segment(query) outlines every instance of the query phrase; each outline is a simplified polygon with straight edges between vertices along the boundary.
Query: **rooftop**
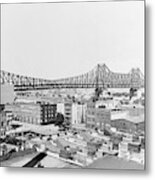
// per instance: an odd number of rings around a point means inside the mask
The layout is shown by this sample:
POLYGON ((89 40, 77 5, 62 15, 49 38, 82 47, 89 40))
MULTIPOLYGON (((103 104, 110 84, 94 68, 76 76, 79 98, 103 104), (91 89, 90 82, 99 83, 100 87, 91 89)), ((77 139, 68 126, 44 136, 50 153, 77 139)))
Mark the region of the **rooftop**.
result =
POLYGON ((107 156, 105 157, 104 157, 95 161, 86 168, 90 168, 103 169, 123 169, 130 170, 134 169, 139 170, 144 170, 144 166, 133 161, 129 161, 113 156, 107 156))
POLYGON ((44 126, 40 125, 35 125, 31 124, 23 123, 16 121, 12 121, 12 124, 21 125, 22 125, 22 126, 14 130, 12 130, 8 131, 8 134, 13 133, 17 133, 26 132, 30 131, 38 134, 45 135, 57 134, 59 128, 57 126, 53 125, 54 124, 44 126))
POLYGON ((112 114, 111 116, 111 120, 113 121, 123 119, 127 121, 128 121, 132 122, 136 124, 139 123, 144 122, 144 114, 142 114, 138 116, 132 116, 125 112, 121 112, 123 113, 112 114))

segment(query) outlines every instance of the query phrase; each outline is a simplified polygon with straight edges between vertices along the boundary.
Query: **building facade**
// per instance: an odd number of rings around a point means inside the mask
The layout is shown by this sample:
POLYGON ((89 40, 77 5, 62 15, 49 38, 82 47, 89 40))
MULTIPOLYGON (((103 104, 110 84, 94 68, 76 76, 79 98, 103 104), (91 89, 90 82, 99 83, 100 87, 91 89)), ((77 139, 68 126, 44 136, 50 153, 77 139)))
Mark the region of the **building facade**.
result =
POLYGON ((96 108, 95 102, 90 102, 87 104, 86 119, 86 126, 91 128, 95 128, 96 127, 102 129, 104 128, 104 125, 109 124, 110 124, 111 116, 111 111, 109 109, 101 108, 96 108))
POLYGON ((69 126, 71 124, 72 118, 72 102, 65 102, 64 105, 64 115, 65 121, 69 126))
POLYGON ((41 120, 42 120, 41 124, 45 124, 54 123, 56 121, 57 109, 57 105, 55 104, 40 104, 41 112, 41 120))
POLYGON ((58 103, 57 106, 57 112, 62 113, 64 115, 65 121, 69 124, 80 124, 85 122, 86 120, 86 108, 87 108, 86 104, 82 104, 69 102, 66 102, 62 103, 58 103))
POLYGON ((46 124, 51 123, 55 120, 56 116, 56 104, 51 104, 39 102, 37 103, 20 103, 10 104, 6 105, 6 109, 9 110, 11 110, 15 119, 21 122, 33 124, 46 124))
POLYGON ((11 111, 6 111, 4 110, 0 112, 0 137, 2 137, 2 138, 6 136, 6 132, 10 130, 11 128, 10 124, 13 119, 13 115, 11 111))
POLYGON ((131 121, 127 119, 114 119, 112 120, 111 121, 111 126, 114 127, 119 131, 120 131, 128 133, 134 133, 140 131, 144 131, 144 121, 141 121, 137 122, 131 121))
POLYGON ((72 124, 80 124, 85 122, 86 120, 86 104, 82 104, 74 103, 72 106, 72 124))

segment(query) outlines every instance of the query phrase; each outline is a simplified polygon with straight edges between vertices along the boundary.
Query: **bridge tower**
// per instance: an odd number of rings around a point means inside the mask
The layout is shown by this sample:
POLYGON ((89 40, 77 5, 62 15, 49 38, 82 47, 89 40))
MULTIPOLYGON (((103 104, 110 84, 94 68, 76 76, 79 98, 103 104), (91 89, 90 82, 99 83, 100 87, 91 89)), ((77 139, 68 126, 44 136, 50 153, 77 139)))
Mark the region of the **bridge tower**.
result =
POLYGON ((130 92, 130 101, 133 96, 134 96, 138 89, 142 87, 144 83, 144 77, 139 68, 133 68, 131 71, 131 86, 129 94, 130 92))
POLYGON ((102 92, 103 91, 99 84, 100 80, 99 81, 100 73, 100 64, 98 64, 96 70, 95 74, 96 72, 95 82, 95 100, 98 100, 100 95, 102 92))

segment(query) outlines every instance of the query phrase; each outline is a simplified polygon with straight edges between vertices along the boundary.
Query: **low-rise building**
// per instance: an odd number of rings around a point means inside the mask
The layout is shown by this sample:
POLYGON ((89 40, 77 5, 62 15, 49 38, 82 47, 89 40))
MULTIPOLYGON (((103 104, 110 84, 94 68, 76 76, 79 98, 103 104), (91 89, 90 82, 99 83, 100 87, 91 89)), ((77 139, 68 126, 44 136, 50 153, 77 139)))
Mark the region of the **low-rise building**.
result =
POLYGON ((115 128, 119 131, 125 132, 126 133, 143 132, 144 132, 145 124, 144 117, 144 113, 142 109, 138 110, 140 109, 127 108, 129 109, 124 110, 121 112, 112 112, 111 117, 111 126, 115 128))
POLYGON ((130 142, 132 143, 128 143, 128 151, 131 152, 140 153, 141 149, 141 145, 140 142, 130 142))
POLYGON ((121 118, 123 119, 112 119, 111 122, 111 126, 116 128, 119 131, 130 133, 132 133, 140 131, 144 131, 144 121, 143 117, 142 119, 137 120, 133 118, 134 119, 125 118, 121 118))

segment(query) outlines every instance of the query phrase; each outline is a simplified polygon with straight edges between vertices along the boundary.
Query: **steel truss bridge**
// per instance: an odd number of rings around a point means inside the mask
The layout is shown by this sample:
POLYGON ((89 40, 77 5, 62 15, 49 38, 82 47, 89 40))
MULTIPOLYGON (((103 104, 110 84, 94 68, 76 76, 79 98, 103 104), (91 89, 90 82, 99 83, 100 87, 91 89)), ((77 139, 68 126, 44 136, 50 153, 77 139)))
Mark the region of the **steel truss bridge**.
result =
POLYGON ((144 87, 144 76, 141 72, 139 68, 134 69, 134 68, 128 73, 117 73, 113 72, 104 64, 98 64, 95 68, 88 72, 84 74, 82 74, 78 76, 72 77, 53 80, 51 80, 36 78, 20 75, 8 72, 2 70, 0 73, 1 77, 0 75, 1 84, 13 84, 15 89, 13 90, 18 91, 41 90, 59 88, 135 88, 139 88, 144 87))

